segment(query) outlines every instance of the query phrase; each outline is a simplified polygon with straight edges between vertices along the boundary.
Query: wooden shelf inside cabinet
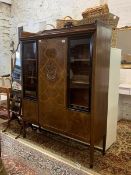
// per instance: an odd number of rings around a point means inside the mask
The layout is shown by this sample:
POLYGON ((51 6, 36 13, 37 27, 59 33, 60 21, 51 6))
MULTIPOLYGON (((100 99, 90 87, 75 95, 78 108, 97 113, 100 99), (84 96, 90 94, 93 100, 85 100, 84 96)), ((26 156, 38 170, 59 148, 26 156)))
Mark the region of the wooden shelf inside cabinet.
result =
POLYGON ((27 78, 32 79, 37 79, 37 77, 33 76, 27 76, 27 78))
POLYGON ((34 73, 30 74, 32 73, 23 73, 23 76, 26 77, 33 77, 31 78, 36 77, 37 77, 37 73, 36 72, 34 73))
POLYGON ((24 57, 24 61, 37 61, 37 59, 25 58, 24 57))
POLYGON ((86 82, 82 82, 78 81, 80 82, 72 81, 74 82, 71 82, 70 88, 73 89, 85 89, 90 88, 90 83, 86 82))
POLYGON ((23 77, 27 79, 38 79, 35 73, 34 75, 28 74, 23 74, 23 77))
POLYGON ((90 59, 71 59, 71 62, 90 62, 90 59))
MULTIPOLYGON (((34 97, 35 95, 36 97, 36 91, 27 91, 26 89, 26 93, 29 95, 30 93, 30 95, 34 97), (31 94, 32 92, 32 95, 31 94)), ((27 96, 27 95, 26 94, 26 96, 27 96)))
POLYGON ((36 94, 37 96, 36 91, 30 90, 32 91, 26 90, 25 93, 24 97, 27 98, 33 99, 37 99, 37 97, 36 94))
POLYGON ((84 81, 82 81, 78 80, 80 81, 75 80, 70 83, 75 84, 80 84, 89 85, 91 83, 84 81))
POLYGON ((89 112, 91 110, 87 107, 73 104, 70 104, 69 108, 72 110, 77 111, 82 111, 89 112))

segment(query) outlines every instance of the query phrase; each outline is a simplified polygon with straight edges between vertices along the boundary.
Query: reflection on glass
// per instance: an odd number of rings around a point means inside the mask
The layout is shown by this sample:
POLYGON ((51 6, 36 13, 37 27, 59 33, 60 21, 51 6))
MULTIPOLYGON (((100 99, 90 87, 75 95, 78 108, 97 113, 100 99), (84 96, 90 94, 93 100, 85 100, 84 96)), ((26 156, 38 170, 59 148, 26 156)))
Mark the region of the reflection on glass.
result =
POLYGON ((37 79, 35 78, 33 78, 25 76, 23 77, 24 79, 24 96, 27 97, 31 98, 35 98, 37 94, 36 95, 36 90, 37 86, 36 88, 37 83, 37 79))
POLYGON ((16 51, 16 64, 17 66, 21 66, 20 55, 20 51, 18 51, 20 50, 16 51))
POLYGON ((26 59, 35 59, 36 57, 36 43, 34 42, 27 42, 29 43, 24 43, 23 50, 23 58, 26 59))
POLYGON ((20 43, 18 47, 18 48, 15 54, 16 58, 14 65, 14 68, 12 74, 12 86, 13 90, 21 90, 21 66, 20 51, 20 43))
POLYGON ((91 74, 91 67, 90 48, 90 37, 84 37, 86 38, 70 39, 69 44, 69 70, 68 85, 68 89, 69 95, 68 104, 69 108, 72 108, 78 110, 89 111, 90 109, 90 88, 91 82, 90 84, 91 74))
POLYGON ((32 42, 23 43, 23 56, 22 54, 23 62, 23 89, 24 97, 31 98, 36 98, 37 96, 37 59, 36 46, 36 42, 32 41, 32 42))

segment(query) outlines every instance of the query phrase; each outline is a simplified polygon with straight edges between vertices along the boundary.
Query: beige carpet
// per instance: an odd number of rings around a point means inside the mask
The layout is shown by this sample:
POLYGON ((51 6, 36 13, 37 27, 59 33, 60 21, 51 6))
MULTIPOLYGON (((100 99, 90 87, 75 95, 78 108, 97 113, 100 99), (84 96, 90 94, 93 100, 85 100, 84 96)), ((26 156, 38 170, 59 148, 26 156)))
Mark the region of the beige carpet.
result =
MULTIPOLYGON (((95 153, 95 159, 94 166, 93 170, 103 175, 130 175, 131 173, 131 166, 130 168, 131 159, 130 161, 131 155, 130 145, 131 141, 131 122, 129 121, 122 120, 118 122, 117 137, 117 141, 111 147, 107 152, 105 156, 103 156, 100 152, 96 150, 95 153)), ((24 139, 32 144, 40 146, 43 150, 46 150, 63 158, 73 162, 77 164, 81 167, 89 168, 89 148, 86 146, 77 142, 64 138, 60 136, 43 131, 40 134, 36 131, 32 131, 32 129, 28 129, 27 133, 27 137, 28 138, 24 139)), ((10 133, 15 136, 17 135, 19 126, 16 122, 12 122, 11 128, 7 131, 10 133)))

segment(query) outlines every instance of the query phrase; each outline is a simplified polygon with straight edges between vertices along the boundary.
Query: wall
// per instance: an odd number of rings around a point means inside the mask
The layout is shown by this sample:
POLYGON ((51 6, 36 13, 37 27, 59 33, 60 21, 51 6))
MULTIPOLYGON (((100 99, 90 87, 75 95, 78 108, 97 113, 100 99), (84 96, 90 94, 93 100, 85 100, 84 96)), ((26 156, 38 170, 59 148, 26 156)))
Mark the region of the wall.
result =
POLYGON ((120 94, 119 97, 119 111, 118 120, 123 119, 130 120, 131 122, 131 95, 124 95, 120 94))
POLYGON ((11 0, 0 0, 0 2, 6 3, 7 4, 11 4, 11 0))
POLYGON ((26 30, 36 31, 40 27, 37 25, 33 25, 35 24, 33 23, 38 24, 39 21, 41 26, 44 29, 45 24, 48 23, 55 24, 56 19, 61 18, 68 15, 73 17, 74 19, 78 19, 82 18, 81 13, 88 7, 92 7, 106 2, 109 6, 111 12, 119 16, 120 17, 119 26, 131 25, 130 17, 131 15, 130 8, 131 10, 131 1, 129 0, 124 0, 126 1, 120 0, 81 0, 83 1, 77 0, 49 0, 22 0, 20 1, 16 0, 12 0, 11 17, 11 24, 12 26, 11 31, 11 35, 14 40, 16 40, 16 37, 17 31, 16 27, 23 25, 24 25, 26 30))
POLYGON ((115 14, 120 17, 119 23, 119 27, 124 26, 131 26, 131 0, 107 0, 108 2, 109 7, 111 12, 115 14))
MULTIPOLYGON (((131 0, 124 0, 126 1, 120 0, 73 0, 18 0, 12 0, 11 13, 11 26, 10 39, 9 37, 9 33, 10 25, 9 21, 10 15, 10 6, 4 3, 0 3, 0 43, 2 43, 0 46, 0 66, 0 74, 9 72, 10 70, 10 55, 9 57, 10 52, 9 43, 11 40, 15 41, 15 44, 17 44, 17 27, 20 26, 24 26, 24 29, 27 30, 32 31, 36 31, 40 29, 44 29, 46 24, 48 23, 55 24, 56 19, 61 18, 68 15, 73 17, 75 19, 80 19, 82 18, 81 13, 88 7, 92 7, 101 3, 107 2, 109 6, 111 12, 112 12, 120 17, 119 26, 131 25, 130 16, 131 18, 131 0)), ((5 2, 10 0, 2 0, 5 1, 5 2)))
POLYGON ((117 48, 123 49, 122 50, 122 59, 124 60, 128 60, 126 61, 131 62, 131 28, 130 30, 128 29, 124 29, 122 30, 118 30, 117 36, 118 40, 117 38, 117 45, 116 43, 117 48))
POLYGON ((130 11, 131 7, 131 0, 123 0, 125 1, 121 0, 100 0, 101 5, 103 3, 108 3, 109 8, 111 13, 115 14, 120 17, 119 23, 118 25, 119 27, 126 26, 131 26, 131 19, 130 21, 131 15, 131 9, 130 11))
MULTIPOLYGON (((127 95, 121 94, 119 96, 119 120, 123 118, 124 119, 126 119, 131 120, 131 95, 127 95)), ((129 87, 131 87, 131 69, 120 69, 120 84, 125 88, 123 89, 128 90, 129 87)))
POLYGON ((42 22, 40 23, 41 27, 43 24, 43 30, 46 23, 47 24, 48 23, 55 24, 56 19, 61 18, 62 18, 68 15, 73 17, 74 19, 78 19, 82 18, 81 14, 84 9, 88 7, 94 6, 99 4, 99 0, 81 0, 83 1, 77 0, 31 0, 25 0, 17 1, 19 0, 14 0, 12 1, 11 18, 11 25, 12 23, 11 34, 12 38, 16 40, 16 35, 17 31, 16 27, 19 26, 24 25, 26 30, 30 29, 30 31, 35 31, 36 26, 33 24, 33 28, 31 23, 35 23, 42 22), (28 27, 27 25, 28 23, 28 27))
POLYGON ((0 2, 0 75, 10 73, 10 48, 9 50, 10 46, 10 17, 11 13, 10 9, 11 11, 10 5, 3 3, 0 2))

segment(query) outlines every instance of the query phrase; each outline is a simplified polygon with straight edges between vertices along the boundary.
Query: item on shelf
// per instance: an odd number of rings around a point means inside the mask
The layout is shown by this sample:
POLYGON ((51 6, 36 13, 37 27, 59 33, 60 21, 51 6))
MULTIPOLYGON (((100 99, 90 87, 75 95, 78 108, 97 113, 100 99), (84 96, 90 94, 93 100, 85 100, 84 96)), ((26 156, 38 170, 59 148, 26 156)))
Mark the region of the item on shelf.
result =
POLYGON ((89 8, 85 10, 82 14, 83 15, 83 19, 79 21, 79 25, 81 25, 93 23, 97 20, 100 20, 106 24, 110 25, 112 28, 112 36, 111 47, 116 47, 117 41, 117 30, 116 28, 118 24, 119 18, 119 17, 109 12, 109 9, 107 4, 105 4, 103 5, 97 6, 93 8, 89 8))
POLYGON ((103 4, 105 5, 96 6, 92 8, 87 8, 82 14, 83 18, 88 18, 90 16, 99 15, 97 16, 109 13, 109 9, 107 4, 103 4))
POLYGON ((79 25, 79 21, 81 20, 75 20, 71 18, 73 17, 67 16, 62 19, 57 19, 56 22, 56 28, 58 29, 62 28, 66 28, 70 27, 77 26, 79 25))
MULTIPOLYGON (((117 30, 116 28, 118 24, 119 18, 119 17, 109 12, 109 9, 107 4, 102 5, 98 6, 97 6, 93 8, 89 8, 85 10, 82 14, 83 18, 82 20, 75 20, 71 18, 73 17, 68 16, 63 19, 58 19, 56 22, 57 26, 56 28, 58 29, 66 27, 65 25, 66 23, 68 27, 68 23, 72 24, 71 27, 74 26, 84 25, 93 23, 97 20, 100 20, 106 24, 110 25, 112 28, 112 36, 111 47, 113 47, 115 48, 117 44, 117 30)), ((70 28, 70 25, 69 26, 70 28)))
POLYGON ((97 20, 100 20, 105 23, 109 25, 113 28, 116 28, 118 24, 119 18, 119 17, 111 13, 107 13, 105 14, 95 14, 91 16, 87 16, 87 17, 82 19, 82 20, 79 21, 79 25, 81 25, 93 23, 97 20))
POLYGON ((80 21, 80 24, 83 24, 92 23, 99 19, 100 20, 109 25, 111 25, 112 28, 116 28, 119 20, 119 17, 109 12, 109 9, 107 4, 105 4, 103 5, 97 6, 93 8, 89 8, 85 10, 82 14, 83 18, 84 19, 80 21))
POLYGON ((41 31, 37 32, 37 34, 41 34, 46 30, 48 29, 46 29, 48 25, 49 28, 49 26, 53 29, 55 29, 55 26, 52 24, 47 24, 43 27, 45 27, 45 29, 41 31))

